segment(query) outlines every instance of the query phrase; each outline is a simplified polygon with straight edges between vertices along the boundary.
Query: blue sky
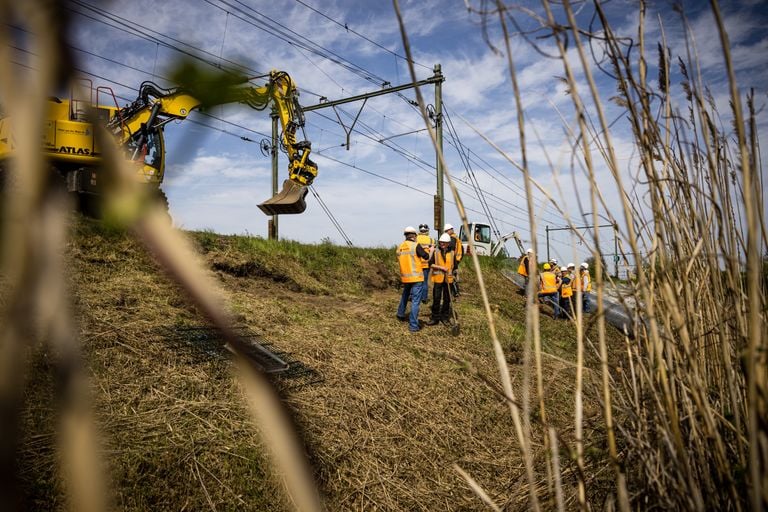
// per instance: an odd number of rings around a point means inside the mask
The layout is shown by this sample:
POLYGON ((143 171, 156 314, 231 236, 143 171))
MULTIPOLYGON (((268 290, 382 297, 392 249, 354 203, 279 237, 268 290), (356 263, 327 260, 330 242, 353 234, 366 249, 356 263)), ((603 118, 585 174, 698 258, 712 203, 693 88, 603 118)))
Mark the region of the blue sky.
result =
MULTIPOLYGON (((259 0, 185 0, 114 2, 77 1, 71 3, 73 30, 71 39, 78 65, 97 84, 112 86, 119 97, 134 98, 139 84, 148 79, 165 86, 166 71, 181 55, 178 49, 200 55, 205 61, 224 66, 239 62, 251 75, 277 69, 288 71, 300 88, 302 105, 315 105, 321 96, 334 99, 380 89, 382 80, 396 85, 409 81, 401 37, 391 2, 348 0, 286 0, 278 3, 259 0)), ((471 220, 487 221, 456 147, 457 141, 470 152, 471 169, 483 192, 501 232, 518 231, 526 241, 530 239, 521 174, 478 137, 462 119, 469 121, 518 161, 519 155, 516 114, 505 58, 494 53, 484 39, 479 16, 469 13, 463 0, 400 1, 420 79, 431 76, 434 63, 442 65, 444 104, 458 138, 454 140, 445 129, 445 148, 450 172, 456 177, 471 220)), ((406 101, 415 95, 408 91, 401 96, 392 94, 369 100, 361 112, 347 150, 344 131, 331 108, 307 113, 306 133, 320 171, 314 187, 350 239, 360 246, 391 246, 400 240, 404 225, 433 224, 432 196, 435 192, 434 151, 425 131, 402 135, 425 128, 418 111, 406 101)), ((269 116, 242 106, 231 106, 192 116, 193 121, 167 126, 166 190, 176 224, 185 229, 210 229, 217 232, 266 236, 267 220, 256 205, 271 195, 271 166, 257 143, 271 132, 269 116)), ((574 191, 583 179, 578 171, 573 177, 563 122, 573 122, 571 101, 557 77, 564 75, 560 61, 544 58, 519 37, 512 41, 529 133, 529 158, 534 177, 554 194, 561 207, 579 219, 574 191)), ((768 74, 765 1, 723 2, 723 6, 742 91, 756 87, 759 106, 765 104, 768 74)), ((721 112, 729 112, 726 84, 722 80, 722 53, 707 2, 683 2, 694 36, 705 77, 713 77, 712 90, 721 112)), ((344 240, 311 193, 305 214, 279 217, 280 236, 313 244, 327 238, 341 244, 344 240)), ((682 29, 668 2, 649 2, 647 43, 654 62, 661 18, 673 53, 682 52, 682 29)), ((636 36, 637 1, 617 0, 606 5, 618 33, 636 36)), ((537 195, 539 251, 543 254, 545 226, 564 226, 562 216, 537 195)), ((553 252, 564 261, 582 258, 586 249, 568 243, 569 237, 562 232, 553 236, 553 252)), ((618 122, 613 140, 629 177, 633 156, 631 140, 618 122)), ((597 178, 605 182, 606 215, 620 216, 613 183, 604 171, 597 178)), ((336 110, 348 127, 362 105, 354 102, 336 110)), ((501 49, 498 24, 489 26, 488 39, 501 49)), ((459 224, 454 204, 446 202, 446 222, 459 224)), ((579 16, 586 28, 591 13, 589 5, 582 5, 579 16)), ((551 39, 536 40, 544 51, 555 52, 551 39)), ((280 182, 286 174, 287 158, 281 153, 280 182)), ((426 102, 434 103, 434 88, 423 89, 426 102)), ((531 29, 536 23, 521 16, 522 28, 531 29)), ((612 252, 611 230, 606 231, 606 251, 612 252)), ((612 84, 601 83, 606 98, 612 95, 612 84)))

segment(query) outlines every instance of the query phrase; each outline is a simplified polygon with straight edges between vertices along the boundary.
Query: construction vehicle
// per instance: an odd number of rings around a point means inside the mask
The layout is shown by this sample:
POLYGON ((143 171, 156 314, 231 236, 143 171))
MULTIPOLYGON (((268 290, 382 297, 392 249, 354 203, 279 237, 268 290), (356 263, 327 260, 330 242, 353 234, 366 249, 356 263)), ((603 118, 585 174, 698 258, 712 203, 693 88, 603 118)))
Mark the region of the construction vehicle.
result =
POLYGON ((525 254, 522 242, 517 232, 512 232, 499 237, 496 242, 492 242, 491 231, 490 225, 482 223, 468 223, 469 231, 465 232, 463 225, 460 230, 459 236, 466 254, 470 254, 468 233, 472 233, 472 240, 474 249, 478 256, 490 256, 495 257, 506 253, 505 245, 511 238, 515 241, 521 254, 525 254))
MULTIPOLYGON (((309 158, 311 147, 310 141, 296 141, 296 130, 304 125, 303 114, 297 98, 298 94, 295 84, 286 72, 274 71, 260 78, 269 78, 264 86, 245 86, 245 79, 231 86, 221 88, 212 102, 203 103, 196 92, 188 87, 164 89, 151 82, 142 82, 137 99, 123 108, 119 108, 114 93, 107 87, 93 88, 89 80, 85 80, 87 86, 71 90, 69 99, 50 98, 42 141, 42 148, 51 166, 65 180, 68 191, 78 195, 82 202, 102 196, 104 177, 101 168, 102 158, 99 141, 96 136, 93 123, 99 123, 109 131, 124 150, 126 158, 135 169, 136 179, 150 187, 165 201, 165 197, 159 187, 164 178, 165 158, 164 126, 171 121, 186 119, 193 110, 215 104, 243 103, 257 110, 263 110, 271 103, 282 125, 282 143, 289 157, 288 177, 279 193, 258 206, 267 215, 302 213, 306 207, 304 199, 318 171, 317 167, 309 158), (103 106, 100 100, 105 97, 112 100, 113 106, 103 106)), ((0 116, 0 172, 15 150, 12 129, 12 118, 0 116)))

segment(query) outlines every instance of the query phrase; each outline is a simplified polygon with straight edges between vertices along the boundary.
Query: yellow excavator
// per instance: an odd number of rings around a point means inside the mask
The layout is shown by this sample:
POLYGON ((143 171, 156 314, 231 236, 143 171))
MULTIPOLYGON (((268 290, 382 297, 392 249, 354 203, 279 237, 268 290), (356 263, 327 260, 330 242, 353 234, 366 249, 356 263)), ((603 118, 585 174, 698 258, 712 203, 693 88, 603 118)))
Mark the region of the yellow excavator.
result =
MULTIPOLYGON (((186 119, 193 110, 213 104, 243 103, 257 110, 263 110, 271 104, 276 112, 282 125, 282 143, 289 157, 288 176, 278 194, 258 205, 265 214, 270 215, 302 213, 306 207, 304 199, 319 170, 309 157, 311 150, 310 141, 296 141, 296 130, 304 125, 303 113, 299 104, 297 88, 289 75, 282 71, 273 71, 261 78, 269 78, 264 86, 239 85, 224 87, 217 91, 214 100, 205 103, 197 98, 203 95, 188 87, 164 89, 151 82, 145 82, 141 85, 137 99, 127 106, 119 109, 115 95, 109 87, 85 87, 91 97, 79 100, 76 92, 71 93, 69 99, 50 98, 41 146, 51 165, 66 181, 67 189, 84 199, 99 197, 102 193, 101 154, 98 141, 94 134, 93 123, 97 122, 106 127, 124 149, 126 157, 135 168, 137 180, 155 189, 165 199, 159 187, 163 180, 165 167, 164 126, 170 121, 186 119), (100 105, 100 95, 112 98, 114 106, 100 105)), ((8 159, 13 157, 15 147, 12 130, 12 119, 0 115, 0 172, 8 159)))

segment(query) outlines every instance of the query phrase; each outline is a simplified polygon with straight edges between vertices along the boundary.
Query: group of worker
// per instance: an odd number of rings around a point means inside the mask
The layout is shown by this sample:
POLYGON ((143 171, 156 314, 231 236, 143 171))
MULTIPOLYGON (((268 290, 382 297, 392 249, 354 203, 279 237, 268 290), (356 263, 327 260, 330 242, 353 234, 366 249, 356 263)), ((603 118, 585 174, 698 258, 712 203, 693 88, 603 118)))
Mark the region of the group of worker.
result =
MULTIPOLYGON (((567 266, 558 267, 557 259, 553 258, 548 262, 544 263, 539 273, 538 296, 540 302, 551 305, 553 309, 553 318, 574 318, 576 306, 575 302, 578 291, 581 291, 582 303, 582 311, 586 313, 590 311, 592 283, 589 271, 589 265, 585 262, 581 264, 577 274, 575 263, 568 263, 567 266)), ((518 272, 523 277, 527 288, 529 276, 533 265, 537 264, 532 260, 533 250, 529 248, 519 261, 518 272)))
POLYGON ((429 225, 420 223, 418 233, 411 225, 404 229, 404 240, 396 250, 403 289, 396 316, 399 321, 408 322, 410 332, 417 332, 422 329, 418 318, 420 303, 429 304, 429 281, 433 282, 433 298, 430 319, 425 325, 435 325, 441 322, 448 322, 451 315, 452 298, 459 295, 457 276, 458 267, 463 255, 463 247, 451 224, 445 224, 443 231, 437 242, 429 235, 429 225), (411 302, 411 313, 406 317, 407 301, 411 302))

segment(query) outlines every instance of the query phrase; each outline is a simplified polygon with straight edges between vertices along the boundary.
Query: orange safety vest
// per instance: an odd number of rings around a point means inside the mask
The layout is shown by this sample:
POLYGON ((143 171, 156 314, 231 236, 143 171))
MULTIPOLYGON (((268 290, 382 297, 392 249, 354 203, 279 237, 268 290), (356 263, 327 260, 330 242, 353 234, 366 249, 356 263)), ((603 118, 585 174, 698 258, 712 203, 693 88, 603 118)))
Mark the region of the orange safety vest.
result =
POLYGON ((423 282, 424 278, 420 260, 416 253, 417 243, 413 241, 406 240, 397 248, 397 254, 401 277, 401 282, 408 283, 423 282))
POLYGON ((523 276, 528 277, 529 273, 528 272, 529 259, 530 260, 529 256, 527 254, 521 257, 517 271, 518 274, 523 276))
MULTIPOLYGON (((454 278, 451 270, 453 266, 453 252, 446 250, 445 253, 445 257, 443 257, 441 249, 437 249, 434 254, 435 256, 435 264, 439 266, 448 268, 447 277, 448 275, 447 283, 454 283, 454 278)), ((446 272, 440 270, 432 269, 431 279, 433 283, 444 283, 446 272)))
POLYGON ((573 284, 574 280, 572 274, 565 274, 563 277, 571 280, 567 283, 563 282, 560 289, 561 298, 569 298, 574 294, 573 284))
MULTIPOLYGON (((429 253, 430 249, 435 246, 435 240, 429 236, 420 233, 417 237, 416 242, 421 245, 424 250, 429 253)), ((429 265, 427 260, 422 260, 421 265, 422 270, 428 268, 429 265)))
POLYGON ((455 234, 451 235, 450 236, 454 239, 455 245, 455 260, 457 263, 462 260, 463 252, 463 248, 461 240, 459 240, 458 236, 455 234))
POLYGON ((578 279, 573 280, 575 284, 574 289, 581 289, 582 292, 592 292, 592 286, 591 277, 588 270, 581 270, 578 279), (586 284, 583 283, 586 281, 586 284))
POLYGON ((540 287, 539 294, 553 294, 558 292, 558 288, 556 275, 550 271, 545 271, 540 274, 540 287))

